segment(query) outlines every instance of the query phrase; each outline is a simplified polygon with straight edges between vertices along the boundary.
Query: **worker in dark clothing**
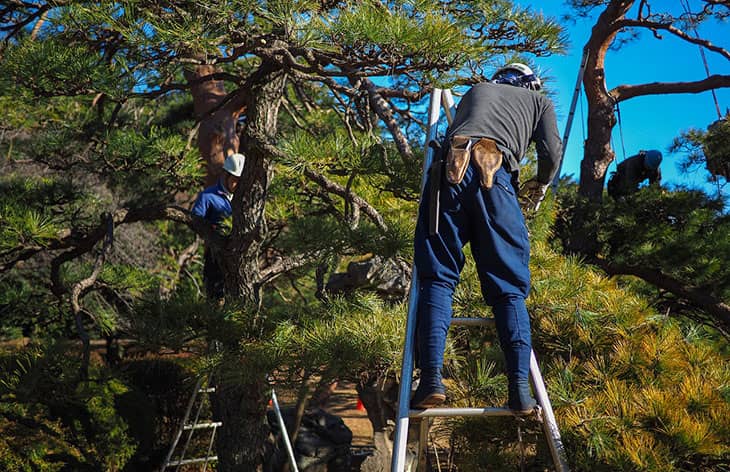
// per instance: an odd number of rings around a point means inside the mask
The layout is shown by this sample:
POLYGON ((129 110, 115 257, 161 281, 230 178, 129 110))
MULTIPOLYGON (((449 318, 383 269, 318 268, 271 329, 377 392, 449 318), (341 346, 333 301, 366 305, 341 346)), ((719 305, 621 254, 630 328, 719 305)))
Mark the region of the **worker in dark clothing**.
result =
POLYGON ((637 192, 641 183, 648 179, 650 184, 660 183, 661 179, 661 172, 659 166, 662 160, 662 153, 657 150, 648 150, 626 159, 618 165, 616 170, 611 176, 607 185, 608 192, 611 197, 617 198, 637 192))
MULTIPOLYGON (((232 212, 231 202, 245 163, 245 156, 236 153, 228 156, 225 160, 223 166, 223 174, 216 184, 203 190, 198 196, 191 210, 192 214, 206 220, 217 230, 221 230, 221 225, 225 219, 231 216, 232 212)), ((212 300, 221 300, 224 295, 224 280, 222 270, 211 252, 210 248, 206 247, 204 254, 203 278, 207 297, 212 300)))
MULTIPOLYGON (((430 200, 422 197, 415 237, 415 263, 419 284, 416 333, 417 363, 420 370, 420 382, 411 402, 412 409, 431 408, 446 401, 441 371, 446 338, 452 315, 452 298, 465 261, 463 247, 470 242, 486 304, 493 308, 499 340, 504 353, 509 383, 508 407, 518 414, 531 413, 536 404, 530 392, 528 380, 531 349, 530 321, 525 303, 530 287, 528 234, 518 198, 519 163, 532 140, 536 145, 538 160, 537 178, 527 182, 520 193, 529 211, 537 209, 559 165, 561 146, 553 104, 547 97, 538 92, 542 82, 524 64, 508 64, 496 72, 491 81, 474 85, 462 98, 447 134, 448 149, 445 166, 446 178, 439 183, 438 233, 429 230, 430 200)), ((430 188, 431 171, 426 187, 430 188)))

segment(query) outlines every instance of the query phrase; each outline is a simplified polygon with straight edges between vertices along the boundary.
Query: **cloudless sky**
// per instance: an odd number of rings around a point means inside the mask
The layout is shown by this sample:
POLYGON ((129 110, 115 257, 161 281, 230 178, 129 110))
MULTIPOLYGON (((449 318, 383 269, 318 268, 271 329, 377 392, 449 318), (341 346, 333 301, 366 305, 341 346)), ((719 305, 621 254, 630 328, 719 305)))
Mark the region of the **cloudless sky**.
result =
MULTIPOLYGON (((620 104, 624 144, 627 158, 642 149, 658 149, 665 155, 661 167, 664 183, 672 185, 685 184, 715 193, 714 187, 707 184, 707 174, 704 170, 688 175, 679 173, 678 166, 681 154, 668 154, 667 148, 682 131, 693 127, 704 129, 718 118, 710 91, 697 94, 658 95, 632 98, 620 104)), ((623 46, 617 51, 609 51, 606 58, 606 81, 609 90, 617 85, 700 80, 706 77, 698 46, 683 41, 664 31, 662 40, 656 40, 650 31, 642 29, 639 39, 623 46)), ((518 4, 529 6, 535 11, 560 20, 567 32, 570 43, 564 56, 560 55, 536 59, 540 74, 548 79, 547 85, 554 93, 552 97, 556 105, 560 133, 563 134, 577 77, 583 47, 588 40, 597 12, 591 18, 574 21, 560 19, 570 9, 560 0, 550 0, 539 3, 517 0, 518 4)), ((587 108, 583 94, 577 107, 564 161, 562 175, 572 175, 577 180, 583 154, 582 145, 586 128, 587 108), (580 114, 582 101, 584 114, 580 114)), ((699 35, 726 49, 730 48, 730 22, 721 23, 713 19, 700 26, 699 35)), ((705 51, 711 74, 730 74, 730 61, 712 51, 705 51)), ((624 158, 618 124, 613 131, 613 143, 616 159, 609 168, 609 173, 624 158)), ((730 88, 716 90, 722 114, 730 107, 730 88)), ((667 4, 674 5, 672 13, 681 13, 680 1, 657 2, 654 8, 663 10, 667 4)), ((700 2, 690 0, 690 6, 696 11, 700 2)))

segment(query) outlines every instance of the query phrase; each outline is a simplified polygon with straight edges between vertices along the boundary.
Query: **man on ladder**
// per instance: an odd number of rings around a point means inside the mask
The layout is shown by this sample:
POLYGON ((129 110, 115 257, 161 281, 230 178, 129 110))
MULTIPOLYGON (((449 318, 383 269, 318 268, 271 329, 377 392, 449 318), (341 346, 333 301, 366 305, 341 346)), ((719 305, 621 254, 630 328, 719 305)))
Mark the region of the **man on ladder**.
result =
POLYGON ((415 237, 415 263, 419 284, 416 331, 417 347, 417 365, 421 371, 420 383, 410 404, 413 409, 433 408, 446 401, 441 371, 446 337, 452 315, 452 300, 465 260, 462 248, 469 241, 476 264, 485 301, 493 308, 498 335, 505 357, 509 383, 508 407, 516 414, 531 414, 536 404, 531 394, 528 381, 531 351, 530 324, 525 302, 530 286, 528 234, 517 197, 519 164, 531 141, 535 142, 538 156, 538 176, 524 185, 520 195, 529 211, 536 211, 558 167, 561 154, 561 145, 554 109, 550 100, 538 92, 542 86, 539 78, 525 64, 513 63, 498 69, 491 82, 475 84, 462 99, 447 133, 446 163, 436 160, 424 189, 432 194, 422 197, 415 237), (441 179, 441 169, 445 164, 446 177, 441 179))

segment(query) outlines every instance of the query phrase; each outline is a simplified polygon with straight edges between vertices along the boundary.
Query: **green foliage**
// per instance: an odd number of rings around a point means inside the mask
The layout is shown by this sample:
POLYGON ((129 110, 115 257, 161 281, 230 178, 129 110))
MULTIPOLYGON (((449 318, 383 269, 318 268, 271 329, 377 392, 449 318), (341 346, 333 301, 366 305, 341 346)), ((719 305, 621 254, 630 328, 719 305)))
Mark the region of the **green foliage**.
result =
POLYGON ((723 212, 723 202, 709 197, 702 192, 681 190, 669 191, 650 187, 618 201, 609 200, 596 209, 590 221, 584 221, 584 228, 570 227, 569 222, 576 221, 576 212, 581 209, 572 192, 565 195, 559 223, 557 227, 557 236, 568 244, 571 237, 581 233, 591 235, 596 256, 617 265, 652 268, 686 283, 722 300, 730 299, 730 274, 725 262, 730 255, 730 242, 727 237, 730 230, 730 217, 723 212))
MULTIPOLYGON (((2 430, 0 448, 0 464, 12 465, 18 468, 9 470, 60 470, 64 467, 70 467, 74 470, 120 470, 136 451, 134 441, 129 437, 126 424, 116 407, 115 400, 128 390, 119 380, 106 378, 101 382, 94 380, 78 383, 78 361, 68 353, 65 346, 57 344, 44 349, 32 346, 16 354, 4 355, 0 360, 3 367, 0 379, 0 426, 2 430)), ((92 375, 99 376, 104 371, 94 370, 92 375)))
POLYGON ((721 179, 727 182, 730 177, 730 114, 711 124, 706 130, 692 129, 685 131, 673 141, 670 151, 685 153, 685 158, 681 163, 682 170, 688 171, 703 163, 710 174, 710 181, 721 179))
POLYGON ((428 59, 458 55, 467 55, 476 51, 465 47, 461 29, 447 17, 430 10, 427 3, 423 2, 419 5, 412 2, 406 2, 393 8, 385 9, 379 2, 353 2, 340 14, 326 22, 327 26, 323 31, 324 39, 334 44, 352 45, 367 52, 375 51, 402 56, 416 56, 420 59, 428 59))
MULTIPOLYGON (((712 347, 712 342, 695 329, 688 329, 671 319, 656 314, 641 297, 573 258, 558 254, 542 239, 533 238, 531 266, 533 285, 528 304, 533 326, 533 345, 541 366, 571 464, 574 469, 667 471, 672 470, 703 470, 704 465, 728 457, 730 405, 726 394, 730 373, 726 367, 727 359, 712 347)), ((482 470, 486 456, 491 463, 513 464, 517 460, 511 424, 467 420, 456 424, 454 433, 465 470, 482 470)), ((498 404, 505 400, 504 393, 492 386, 501 375, 492 366, 499 361, 499 353, 490 346, 475 364, 467 364, 457 373, 459 400, 471 404, 498 404)), ((538 442, 538 449, 529 454, 534 465, 549 463, 550 459, 538 442)), ((469 306, 468 291, 460 293, 462 306, 469 306)))
POLYGON ((69 95, 83 95, 93 92, 104 93, 112 97, 120 97, 129 92, 130 84, 120 79, 120 68, 118 63, 102 64, 94 50, 81 43, 75 43, 52 38, 41 41, 34 41, 30 39, 20 41, 5 50, 0 74, 10 77, 40 96, 69 95))
POLYGON ((43 178, 31 179, 13 175, 0 178, 0 252, 15 250, 22 247, 43 246, 57 238, 59 229, 66 220, 58 214, 58 209, 63 205, 67 205, 80 197, 68 181, 43 178))
POLYGON ((336 299, 316 313, 304 313, 297 318, 296 322, 282 323, 277 330, 277 338, 285 334, 291 337, 293 352, 297 353, 294 361, 310 368, 319 366, 324 371, 335 378, 356 378, 360 371, 385 371, 398 368, 402 341, 400 333, 404 328, 403 317, 398 315, 404 311, 404 305, 389 305, 373 295, 357 297, 351 300, 336 299))
POLYGON ((187 136, 183 136, 179 131, 161 128, 153 126, 142 131, 123 129, 114 130, 107 135, 103 158, 106 168, 118 171, 109 173, 109 182, 115 190, 129 199, 128 205, 141 206, 147 203, 160 201, 160 194, 167 195, 171 189, 191 188, 202 176, 199 152, 187 142, 187 136))
POLYGON ((152 296, 147 296, 139 298, 133 310, 134 315, 128 320, 130 324, 127 328, 127 333, 135 339, 141 347, 156 351, 162 348, 169 348, 175 350, 180 350, 191 341, 202 338, 205 334, 208 323, 212 323, 215 318, 211 318, 211 308, 194 292, 188 289, 176 290, 169 300, 161 300, 152 296))

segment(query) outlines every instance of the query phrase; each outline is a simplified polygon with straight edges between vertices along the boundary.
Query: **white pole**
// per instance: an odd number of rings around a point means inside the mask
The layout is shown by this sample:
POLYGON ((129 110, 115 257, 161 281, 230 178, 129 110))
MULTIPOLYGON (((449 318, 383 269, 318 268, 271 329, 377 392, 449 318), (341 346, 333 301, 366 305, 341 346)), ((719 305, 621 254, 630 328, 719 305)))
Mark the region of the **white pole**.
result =
POLYGON ((298 472, 297 464, 286 426, 281 413, 279 406, 277 397, 273 388, 272 389, 272 394, 271 396, 274 409, 281 429, 283 438, 289 457, 293 472, 298 472))
POLYGON ((442 102, 447 120, 450 127, 453 122, 456 112, 456 108, 452 94, 450 89, 444 89, 442 93, 442 102))

